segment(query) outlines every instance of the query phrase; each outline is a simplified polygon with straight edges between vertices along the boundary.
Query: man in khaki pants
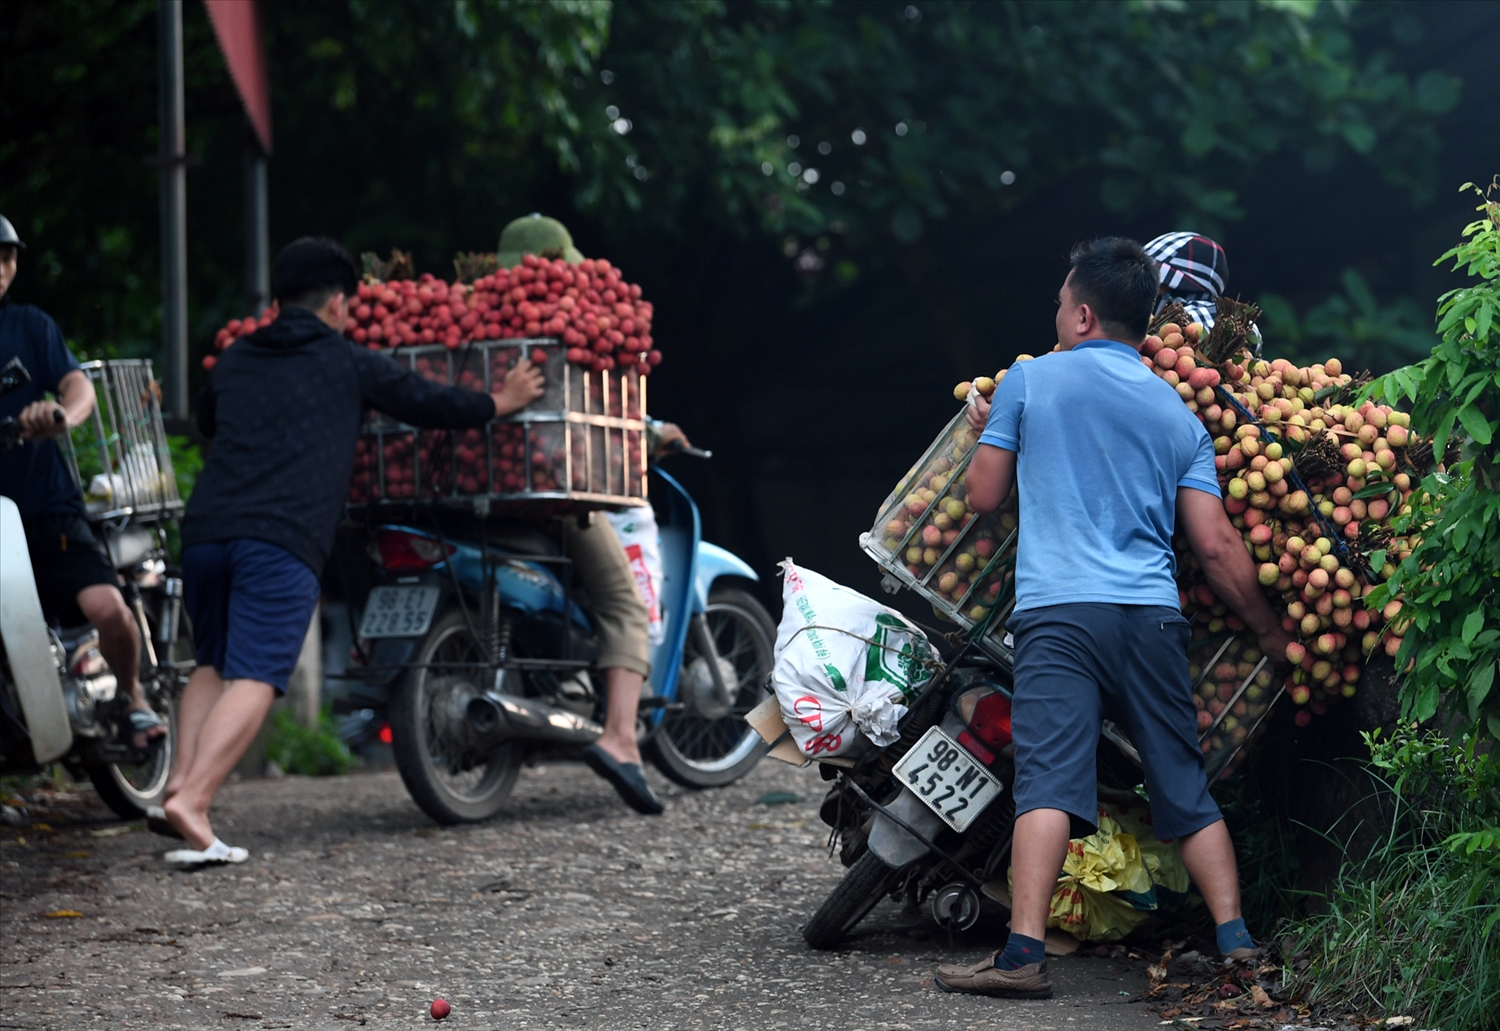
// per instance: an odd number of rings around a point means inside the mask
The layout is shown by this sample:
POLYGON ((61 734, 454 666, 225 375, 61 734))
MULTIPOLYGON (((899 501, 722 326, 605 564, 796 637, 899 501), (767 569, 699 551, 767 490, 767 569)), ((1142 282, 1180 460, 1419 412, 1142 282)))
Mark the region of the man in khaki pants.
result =
POLYGON ((638 704, 645 677, 650 674, 648 613, 620 541, 607 519, 597 512, 590 514, 585 528, 574 518, 564 519, 564 545, 590 602, 599 643, 596 667, 604 672, 607 697, 605 733, 584 752, 586 764, 612 784, 625 802, 645 815, 659 815, 664 809, 644 778, 636 735, 638 704))

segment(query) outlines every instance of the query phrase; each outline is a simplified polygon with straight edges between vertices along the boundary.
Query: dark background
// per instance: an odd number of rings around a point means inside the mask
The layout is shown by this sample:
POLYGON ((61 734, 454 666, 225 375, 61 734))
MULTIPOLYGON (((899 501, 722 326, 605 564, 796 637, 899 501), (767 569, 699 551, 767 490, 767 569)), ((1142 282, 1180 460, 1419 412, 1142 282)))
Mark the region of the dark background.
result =
MULTIPOLYGON (((353 250, 411 249, 419 269, 450 277, 454 252, 491 250, 508 219, 536 210, 564 219, 584 254, 608 257, 655 302, 664 363, 650 382, 650 409, 716 453, 712 463, 671 462, 703 508, 705 536, 745 556, 766 578, 786 555, 871 594, 879 574, 855 544, 887 492, 954 412, 952 385, 1052 346, 1053 300, 1070 245, 1084 237, 1190 229, 1215 235, 1231 257, 1229 293, 1263 301, 1268 354, 1341 359, 1379 372, 1426 353, 1436 296, 1457 280, 1432 264, 1473 214, 1458 185, 1500 173, 1500 81, 1491 66, 1500 38, 1500 5, 1454 2, 1319 5, 1305 18, 1251 4, 1188 3, 1181 13, 1128 4, 970 3, 691 6, 626 2, 582 14, 546 5, 266 2, 263 6, 276 136, 269 174, 272 250, 308 232, 338 236, 353 250), (788 161, 824 166, 820 183, 796 185, 788 161), (598 115, 608 103, 633 121, 623 136, 598 115), (866 127, 870 142, 852 147, 850 126, 866 127)), ((17 0, 0 14, 0 207, 29 243, 12 296, 50 311, 81 355, 156 354, 160 332, 156 170, 156 4, 17 0)), ((186 5, 190 324, 196 362, 226 319, 245 314, 242 256, 244 116, 200 3, 186 5)))

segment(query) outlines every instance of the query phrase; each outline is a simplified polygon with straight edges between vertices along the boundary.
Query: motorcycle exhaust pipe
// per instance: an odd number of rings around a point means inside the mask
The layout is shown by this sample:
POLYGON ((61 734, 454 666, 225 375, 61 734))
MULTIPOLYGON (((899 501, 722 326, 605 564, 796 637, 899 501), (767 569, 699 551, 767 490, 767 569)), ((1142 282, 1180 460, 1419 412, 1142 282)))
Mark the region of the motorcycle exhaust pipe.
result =
POLYGON ((511 739, 535 740, 574 745, 589 745, 602 735, 604 729, 591 720, 574 713, 552 707, 535 699, 506 694, 486 694, 471 699, 466 706, 467 723, 475 746, 481 749, 497 746, 511 739))
POLYGON ((155 636, 157 642, 169 648, 177 642, 183 595, 183 580, 173 577, 164 580, 163 586, 161 612, 155 636))

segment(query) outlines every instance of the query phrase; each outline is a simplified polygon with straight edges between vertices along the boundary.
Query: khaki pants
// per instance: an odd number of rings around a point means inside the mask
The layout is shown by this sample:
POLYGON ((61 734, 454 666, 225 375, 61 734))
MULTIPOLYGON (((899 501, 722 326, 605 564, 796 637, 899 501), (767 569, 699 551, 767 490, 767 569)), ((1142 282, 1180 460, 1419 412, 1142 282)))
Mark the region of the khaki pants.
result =
POLYGON ((576 517, 563 518, 563 543, 568 556, 572 559, 577 580, 589 598, 599 643, 598 669, 623 668, 647 677, 651 669, 648 646, 649 617, 621 543, 609 522, 600 513, 591 512, 586 528, 580 528, 576 517))

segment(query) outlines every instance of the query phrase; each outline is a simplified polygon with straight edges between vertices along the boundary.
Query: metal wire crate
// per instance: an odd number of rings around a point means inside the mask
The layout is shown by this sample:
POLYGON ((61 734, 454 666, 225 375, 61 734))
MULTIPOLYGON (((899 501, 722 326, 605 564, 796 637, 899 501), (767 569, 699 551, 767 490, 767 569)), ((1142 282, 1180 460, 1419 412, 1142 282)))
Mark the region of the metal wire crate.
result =
POLYGON ((486 507, 490 502, 545 501, 560 509, 619 508, 642 504, 646 497, 645 378, 631 368, 593 372, 567 362, 563 345, 551 339, 485 341, 453 350, 440 345, 402 349, 392 357, 431 381, 487 392, 497 389, 512 366, 524 355, 543 371, 545 394, 521 411, 471 430, 419 430, 383 416, 373 416, 359 437, 349 504, 436 502, 486 507))
POLYGON ((90 518, 110 519, 128 516, 142 520, 159 519, 181 511, 183 504, 176 482, 160 408, 160 390, 149 359, 120 359, 86 362, 80 367, 94 386, 97 401, 91 417, 66 436, 64 449, 72 475, 83 496, 90 518))
POLYGON ((860 546, 887 572, 881 586, 890 594, 906 587, 926 599, 941 616, 967 630, 986 620, 994 609, 1000 609, 980 645, 997 658, 1008 661, 1010 650, 1004 643, 1004 618, 1014 603, 1014 567, 1018 525, 1014 492, 1000 511, 978 517, 968 506, 964 477, 977 444, 977 434, 967 425, 965 413, 959 412, 882 504, 872 529, 860 536, 860 546))

